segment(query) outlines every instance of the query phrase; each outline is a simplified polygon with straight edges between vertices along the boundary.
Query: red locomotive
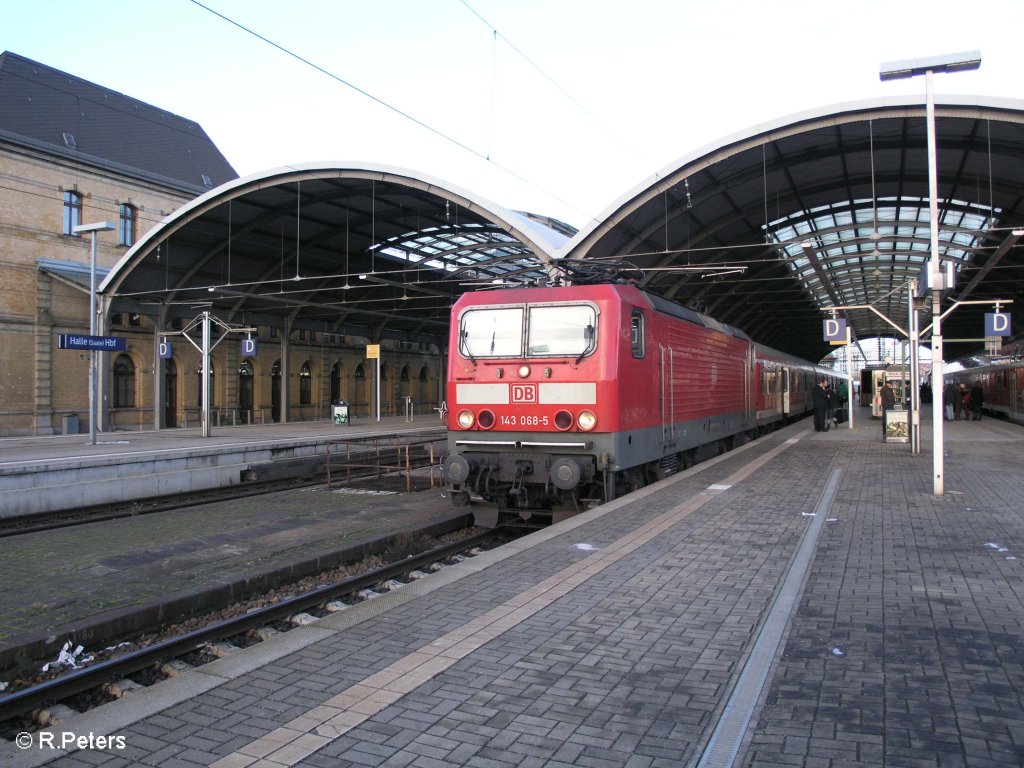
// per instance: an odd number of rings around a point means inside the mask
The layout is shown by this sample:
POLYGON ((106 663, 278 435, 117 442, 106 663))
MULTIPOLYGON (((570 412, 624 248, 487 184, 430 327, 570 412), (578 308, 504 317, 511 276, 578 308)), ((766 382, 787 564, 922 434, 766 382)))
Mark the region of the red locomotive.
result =
POLYGON ((468 503, 471 492, 493 506, 477 511, 477 524, 494 525, 504 512, 538 523, 562 518, 729 449, 810 410, 810 393, 815 377, 834 373, 754 343, 741 331, 630 284, 606 283, 538 288, 517 288, 464 294, 453 307, 447 387, 449 438, 445 469, 447 486, 455 504, 468 503))

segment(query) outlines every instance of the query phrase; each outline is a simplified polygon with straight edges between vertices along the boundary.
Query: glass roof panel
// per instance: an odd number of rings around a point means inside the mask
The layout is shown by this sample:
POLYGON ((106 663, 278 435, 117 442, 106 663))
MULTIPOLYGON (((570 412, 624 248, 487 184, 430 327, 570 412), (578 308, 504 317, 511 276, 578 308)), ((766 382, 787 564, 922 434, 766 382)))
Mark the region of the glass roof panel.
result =
MULTIPOLYGON (((837 202, 795 212, 768 223, 764 228, 767 241, 777 244, 781 255, 798 280, 821 306, 831 306, 836 296, 845 304, 863 304, 873 297, 897 312, 905 301, 904 292, 892 290, 915 275, 930 251, 930 213, 927 199, 907 197, 875 201, 864 199, 837 202), (804 251, 803 244, 808 244, 817 256, 817 265, 813 264, 804 251), (828 278, 828 286, 822 285, 821 274, 828 278)), ((940 222, 940 246, 942 259, 964 262, 969 260, 988 227, 995 223, 999 212, 983 205, 947 200, 940 222)))

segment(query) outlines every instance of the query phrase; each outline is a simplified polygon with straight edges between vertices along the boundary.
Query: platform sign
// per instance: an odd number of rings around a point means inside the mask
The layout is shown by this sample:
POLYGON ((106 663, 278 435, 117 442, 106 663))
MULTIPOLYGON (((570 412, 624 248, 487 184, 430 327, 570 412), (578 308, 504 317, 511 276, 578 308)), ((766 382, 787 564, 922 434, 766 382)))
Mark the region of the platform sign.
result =
POLYGON ((173 352, 172 343, 165 341, 161 341, 158 346, 159 356, 160 359, 171 359, 173 356, 173 352))
POLYGON ((380 344, 369 344, 366 348, 366 359, 380 359, 380 344))
POLYGON ((847 340, 847 334, 846 329, 847 323, 845 319, 839 318, 832 318, 823 320, 824 340, 832 344, 846 344, 847 340))
POLYGON ((58 334, 58 349, 64 349, 94 351, 126 351, 126 339, 119 337, 97 336, 78 334, 58 334))
POLYGON ((247 338, 240 341, 240 353, 241 357, 256 357, 258 353, 257 339, 247 338))
POLYGON ((985 336, 1000 336, 1007 337, 1011 335, 1011 315, 1004 313, 985 313, 985 336))

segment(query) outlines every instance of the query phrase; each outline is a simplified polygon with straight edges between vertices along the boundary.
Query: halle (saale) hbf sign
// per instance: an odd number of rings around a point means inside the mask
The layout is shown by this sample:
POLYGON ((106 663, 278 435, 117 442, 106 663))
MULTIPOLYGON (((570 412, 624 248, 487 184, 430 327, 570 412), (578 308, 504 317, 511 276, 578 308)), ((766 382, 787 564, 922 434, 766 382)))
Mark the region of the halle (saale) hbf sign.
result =
POLYGON ((80 334, 58 334, 58 349, 82 350, 91 351, 126 351, 126 339, 122 337, 99 336, 80 334))

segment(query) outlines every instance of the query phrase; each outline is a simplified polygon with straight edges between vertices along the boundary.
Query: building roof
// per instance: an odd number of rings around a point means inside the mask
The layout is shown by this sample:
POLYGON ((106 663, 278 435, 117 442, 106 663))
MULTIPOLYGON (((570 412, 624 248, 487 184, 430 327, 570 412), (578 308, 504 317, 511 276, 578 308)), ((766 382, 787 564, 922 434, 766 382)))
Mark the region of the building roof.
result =
MULTIPOLYGON (((856 339, 900 335, 884 317, 907 329, 909 312, 907 281, 917 277, 930 252, 927 135, 924 104, 893 98, 828 106, 757 126, 685 156, 620 198, 555 255, 584 259, 620 259, 645 271, 642 285, 746 331, 755 340, 808 359, 819 359, 830 351, 821 331, 829 306, 871 305, 876 311, 861 309, 844 312, 856 339)), ((1017 300, 1002 309, 1012 314, 1017 330, 1024 321, 1024 241, 1018 243, 1024 222, 1024 102, 977 97, 941 97, 936 102, 939 256, 957 275, 957 286, 943 296, 943 312, 957 301, 1017 300)), ((992 304, 962 304, 942 322, 949 359, 981 347, 984 313, 994 311, 992 304)))
POLYGON ((445 344, 451 305, 463 291, 502 284, 505 279, 543 281, 550 252, 563 245, 576 230, 554 220, 504 209, 478 196, 422 174, 387 166, 307 163, 273 169, 230 182, 187 203, 147 233, 112 270, 98 290, 112 299, 112 310, 187 319, 208 308, 224 322, 415 342, 445 344))
MULTIPOLYGON (((813 361, 830 352, 821 329, 830 307, 861 307, 841 310, 857 340, 898 335, 908 327, 908 281, 917 277, 930 252, 927 136, 924 105, 896 98, 830 106, 755 127, 682 158, 615 202, 593 225, 575 235, 557 222, 511 212, 432 179, 401 169, 338 164, 289 166, 225 184, 183 207, 126 254, 101 287, 120 307, 149 314, 194 312, 197 305, 213 306, 225 320, 413 340, 443 340, 450 304, 465 290, 544 281, 562 264, 615 260, 642 270, 641 286, 745 331, 755 341, 813 361)), ((950 359, 981 347, 983 313, 993 311, 992 300, 1018 300, 1007 307, 1019 330, 1024 319, 1024 250, 1018 240, 1024 237, 1024 102, 947 96, 937 102, 939 256, 957 275, 957 286, 943 297, 943 334, 950 359)))
POLYGON ((150 180, 183 188, 193 194, 235 179, 238 175, 198 123, 10 52, 0 53, 0 139, 67 156, 81 162, 105 167, 130 175, 141 175, 150 180))

